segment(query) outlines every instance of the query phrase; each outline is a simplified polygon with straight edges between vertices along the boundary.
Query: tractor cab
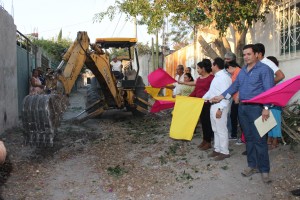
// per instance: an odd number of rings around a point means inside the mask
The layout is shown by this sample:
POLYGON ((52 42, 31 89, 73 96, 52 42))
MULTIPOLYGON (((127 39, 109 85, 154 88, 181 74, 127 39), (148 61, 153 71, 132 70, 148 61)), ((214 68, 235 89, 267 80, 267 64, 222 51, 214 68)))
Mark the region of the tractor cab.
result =
POLYGON ((115 48, 120 49, 124 49, 127 53, 127 55, 119 56, 118 57, 118 61, 119 59, 122 63, 125 77, 121 84, 123 88, 132 88, 137 87, 138 84, 139 86, 138 80, 139 82, 138 77, 139 69, 140 69, 137 51, 136 47, 137 39, 135 38, 97 38, 95 42, 95 44, 100 46, 100 48, 104 49, 115 48), (132 62, 135 58, 137 70, 133 69, 132 62))

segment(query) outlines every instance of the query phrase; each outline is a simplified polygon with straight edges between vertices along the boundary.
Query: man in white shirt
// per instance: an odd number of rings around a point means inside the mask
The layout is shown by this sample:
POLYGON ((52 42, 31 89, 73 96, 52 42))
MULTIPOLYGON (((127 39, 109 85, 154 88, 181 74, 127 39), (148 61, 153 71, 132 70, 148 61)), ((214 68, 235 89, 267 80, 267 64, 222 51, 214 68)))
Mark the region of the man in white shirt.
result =
POLYGON ((174 90, 173 91, 173 96, 175 96, 179 94, 180 94, 180 89, 181 85, 178 82, 184 82, 184 66, 182 65, 178 65, 176 69, 176 73, 175 80, 178 81, 172 85, 166 86, 166 88, 174 90))
MULTIPOLYGON (((214 151, 208 157, 215 157, 215 160, 218 161, 223 160, 230 157, 228 146, 228 138, 227 119, 229 100, 224 99, 218 103, 212 104, 210 111, 210 116, 212 128, 214 132, 214 151)), ((221 94, 228 89, 232 82, 231 79, 225 71, 224 68, 224 60, 218 57, 219 58, 215 58, 212 67, 212 71, 215 76, 211 83, 210 87, 207 93, 202 98, 208 100, 221 94)))
POLYGON ((285 78, 285 76, 283 72, 275 65, 275 63, 268 59, 269 58, 264 57, 265 53, 265 46, 261 43, 256 43, 255 46, 257 47, 258 51, 258 58, 260 61, 261 62, 267 65, 273 70, 275 78, 274 76, 275 85, 276 84, 278 83, 285 78))
POLYGON ((118 60, 116 55, 113 55, 112 57, 112 61, 110 63, 112 70, 113 74, 115 75, 116 79, 122 79, 124 77, 122 73, 122 62, 119 60, 118 60))

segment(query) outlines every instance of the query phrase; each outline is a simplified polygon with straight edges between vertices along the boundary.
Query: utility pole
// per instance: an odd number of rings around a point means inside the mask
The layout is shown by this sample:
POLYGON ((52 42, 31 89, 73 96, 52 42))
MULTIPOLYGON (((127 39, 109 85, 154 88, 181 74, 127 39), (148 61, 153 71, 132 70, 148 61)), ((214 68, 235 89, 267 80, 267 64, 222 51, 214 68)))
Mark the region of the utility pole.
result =
POLYGON ((194 66, 193 66, 196 70, 197 68, 196 69, 197 61, 197 54, 196 56, 197 50, 197 39, 198 33, 197 26, 194 26, 194 34, 193 32, 194 38, 192 39, 194 39, 193 43, 194 41, 194 57, 193 55, 194 59, 193 57, 194 61, 194 66))
POLYGON ((159 68, 159 52, 158 37, 158 29, 156 29, 156 60, 155 58, 156 62, 156 69, 159 68))
POLYGON ((166 46, 165 35, 165 20, 163 23, 162 38, 162 68, 164 68, 164 64, 165 50, 166 46))
POLYGON ((152 50, 152 67, 151 71, 154 71, 155 69, 155 62, 154 49, 154 40, 152 36, 151 52, 152 50))

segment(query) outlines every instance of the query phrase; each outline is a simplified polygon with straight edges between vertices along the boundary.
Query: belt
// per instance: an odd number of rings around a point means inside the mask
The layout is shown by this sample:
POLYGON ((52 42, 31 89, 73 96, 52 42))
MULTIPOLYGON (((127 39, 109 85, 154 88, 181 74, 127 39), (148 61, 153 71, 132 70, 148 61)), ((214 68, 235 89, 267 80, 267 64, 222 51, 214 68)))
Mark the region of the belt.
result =
POLYGON ((257 105, 254 103, 247 103, 241 102, 238 104, 243 105, 257 105))

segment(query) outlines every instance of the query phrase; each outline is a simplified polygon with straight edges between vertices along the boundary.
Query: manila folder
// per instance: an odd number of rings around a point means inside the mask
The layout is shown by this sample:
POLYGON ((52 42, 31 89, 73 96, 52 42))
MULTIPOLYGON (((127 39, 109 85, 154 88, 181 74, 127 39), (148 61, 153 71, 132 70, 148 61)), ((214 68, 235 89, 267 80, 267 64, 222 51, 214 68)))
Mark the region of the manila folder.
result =
POLYGON ((270 115, 268 119, 267 120, 263 122, 262 120, 262 116, 261 116, 254 121, 254 123, 261 137, 262 137, 274 127, 278 124, 277 123, 271 111, 270 110, 270 115))

